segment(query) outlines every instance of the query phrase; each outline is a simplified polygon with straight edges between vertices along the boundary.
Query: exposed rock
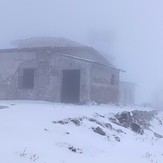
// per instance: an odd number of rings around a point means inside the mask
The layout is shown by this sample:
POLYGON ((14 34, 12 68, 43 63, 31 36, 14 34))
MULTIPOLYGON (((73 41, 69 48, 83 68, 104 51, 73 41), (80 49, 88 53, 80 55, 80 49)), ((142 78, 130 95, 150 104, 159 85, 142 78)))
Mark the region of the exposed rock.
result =
POLYGON ((158 112, 156 111, 141 111, 136 110, 129 112, 130 111, 125 111, 121 113, 116 114, 115 117, 111 118, 110 117, 110 121, 118 125, 120 125, 124 127, 128 128, 130 127, 133 131, 137 133, 142 134, 144 133, 144 130, 142 129, 150 129, 149 127, 151 126, 150 121, 156 116, 158 112))
POLYGON ((117 142, 120 142, 120 138, 117 136, 114 137, 117 142))
POLYGON ((98 113, 97 114, 96 112, 95 117, 98 117, 105 118, 105 116, 101 115, 98 113))
POLYGON ((136 123, 132 123, 130 127, 131 127, 132 130, 136 133, 138 133, 142 135, 144 134, 144 130, 137 124, 136 123))
POLYGON ((99 125, 103 127, 104 127, 104 124, 100 122, 94 118, 89 118, 90 123, 91 122, 94 122, 99 125))
POLYGON ((96 122, 96 119, 94 118, 89 118, 89 121, 94 122, 96 122))
POLYGON ((120 125, 120 124, 119 120, 115 117, 110 117, 109 120, 113 123, 118 124, 116 125, 120 125))
POLYGON ((154 133, 155 137, 159 138, 163 138, 163 136, 155 132, 154 133))
POLYGON ((163 125, 163 123, 157 116, 156 118, 161 126, 163 125))
POLYGON ((99 127, 95 127, 97 128, 93 128, 93 131, 101 135, 105 136, 107 134, 99 127))
POLYGON ((4 109, 9 108, 8 106, 0 106, 0 109, 4 109))
POLYGON ((159 123, 162 127, 163 123, 161 120, 160 121, 159 119, 159 123))
POLYGON ((54 121, 53 122, 54 124, 58 124, 57 123, 64 125, 64 124, 68 124, 69 123, 69 119, 64 120, 54 121))
POLYGON ((69 148, 68 146, 68 149, 75 153, 83 153, 81 149, 73 147, 74 146, 70 146, 69 148))
POLYGON ((87 117, 85 116, 77 118, 81 121, 84 119, 87 119, 87 117))
POLYGON ((110 123, 106 123, 104 124, 106 128, 111 129, 112 129, 112 125, 110 123))
POLYGON ((115 117, 119 120, 120 124, 121 125, 127 128, 128 127, 129 127, 132 122, 133 124, 133 119, 130 113, 130 112, 125 111, 119 114, 116 114, 115 117))
POLYGON ((115 130, 119 133, 122 133, 127 134, 125 132, 120 129, 115 130))
POLYGON ((150 125, 150 121, 155 117, 155 112, 153 111, 147 111, 149 112, 145 111, 139 111, 135 110, 131 112, 133 115, 134 122, 140 125, 145 129, 150 129, 148 128, 152 125, 150 125))
POLYGON ((81 125, 81 121, 79 119, 73 118, 75 119, 71 119, 71 120, 76 126, 80 126, 81 125))
POLYGON ((63 124, 61 125, 67 124, 71 122, 72 122, 76 125, 78 126, 81 125, 81 121, 84 119, 80 118, 72 118, 74 119, 69 118, 67 119, 57 121, 53 121, 54 124, 58 124, 56 123, 61 124, 63 124))

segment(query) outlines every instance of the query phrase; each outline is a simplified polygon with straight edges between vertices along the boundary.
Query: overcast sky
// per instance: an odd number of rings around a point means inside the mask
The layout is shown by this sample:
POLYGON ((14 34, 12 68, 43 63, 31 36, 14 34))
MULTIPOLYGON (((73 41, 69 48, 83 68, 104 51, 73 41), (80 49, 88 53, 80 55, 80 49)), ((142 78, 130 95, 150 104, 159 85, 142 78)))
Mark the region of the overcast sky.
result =
POLYGON ((89 46, 93 46, 103 51, 109 55, 111 55, 115 58, 114 63, 117 67, 126 70, 126 73, 121 73, 121 79, 127 81, 135 82, 137 85, 137 94, 136 98, 137 102, 146 102, 150 101, 151 93, 152 91, 162 84, 163 80, 162 70, 163 70, 162 58, 163 52, 163 9, 162 11, 163 4, 163 0, 94 0, 0 0, 0 48, 10 48, 10 41, 17 39, 22 39, 37 36, 65 37, 89 46))

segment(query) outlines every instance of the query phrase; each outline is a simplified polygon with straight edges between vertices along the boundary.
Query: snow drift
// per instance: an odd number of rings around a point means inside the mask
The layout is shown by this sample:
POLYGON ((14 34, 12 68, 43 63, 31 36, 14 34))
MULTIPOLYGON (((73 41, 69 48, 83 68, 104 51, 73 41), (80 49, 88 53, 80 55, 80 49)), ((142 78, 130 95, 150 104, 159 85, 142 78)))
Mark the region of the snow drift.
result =
POLYGON ((151 163, 149 162, 159 163, 163 163, 163 154, 162 150, 163 142, 163 113, 147 108, 136 106, 128 106, 124 107, 107 105, 85 105, 81 106, 73 105, 56 104, 47 102, 25 101, 0 101, 0 142, 1 146, 0 151, 0 162, 11 163, 28 163, 32 162, 41 163, 84 163, 99 163, 103 162, 126 163, 151 163))

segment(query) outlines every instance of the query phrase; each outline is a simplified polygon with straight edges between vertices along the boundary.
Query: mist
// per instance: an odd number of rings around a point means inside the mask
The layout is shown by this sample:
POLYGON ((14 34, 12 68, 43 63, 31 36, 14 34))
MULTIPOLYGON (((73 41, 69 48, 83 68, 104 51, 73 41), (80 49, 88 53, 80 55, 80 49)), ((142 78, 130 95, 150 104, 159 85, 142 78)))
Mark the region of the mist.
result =
POLYGON ((136 102, 138 103, 151 102, 151 92, 161 86, 163 78, 160 74, 163 67, 162 61, 163 49, 162 45, 163 39, 163 13, 162 8, 163 2, 160 0, 155 1, 149 0, 122 0, 111 1, 109 0, 84 0, 80 1, 70 0, 34 0, 36 1, 28 0, 15 0, 11 1, 7 0, 1 0, 0 5, 0 48, 11 48, 10 42, 14 40, 38 36, 59 37, 65 37, 73 40, 85 45, 94 47, 96 49, 104 52, 106 58, 110 59, 116 67, 127 71, 121 73, 121 80, 128 81, 136 83, 136 102))

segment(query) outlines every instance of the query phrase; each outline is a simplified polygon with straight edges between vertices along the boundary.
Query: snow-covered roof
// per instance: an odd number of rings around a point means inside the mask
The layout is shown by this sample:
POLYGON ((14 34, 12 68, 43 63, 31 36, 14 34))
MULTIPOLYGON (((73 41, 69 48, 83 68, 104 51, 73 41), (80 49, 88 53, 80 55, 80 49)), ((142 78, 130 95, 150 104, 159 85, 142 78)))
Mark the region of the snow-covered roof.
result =
POLYGON ((85 46, 81 44, 74 41, 70 40, 66 38, 60 37, 33 37, 31 38, 25 39, 12 41, 11 44, 12 45, 17 48, 23 48, 40 47, 81 47, 85 46))
POLYGON ((17 48, 11 49, 4 49, 0 50, 0 53, 7 52, 28 52, 33 51, 31 52, 38 51, 50 51, 56 53, 65 54, 68 56, 75 57, 78 59, 80 59, 88 61, 110 67, 116 69, 103 55, 93 48, 91 47, 86 46, 71 40, 65 38, 59 37, 35 37, 31 38, 23 40, 17 40, 12 42, 12 46, 13 45, 17 48))

